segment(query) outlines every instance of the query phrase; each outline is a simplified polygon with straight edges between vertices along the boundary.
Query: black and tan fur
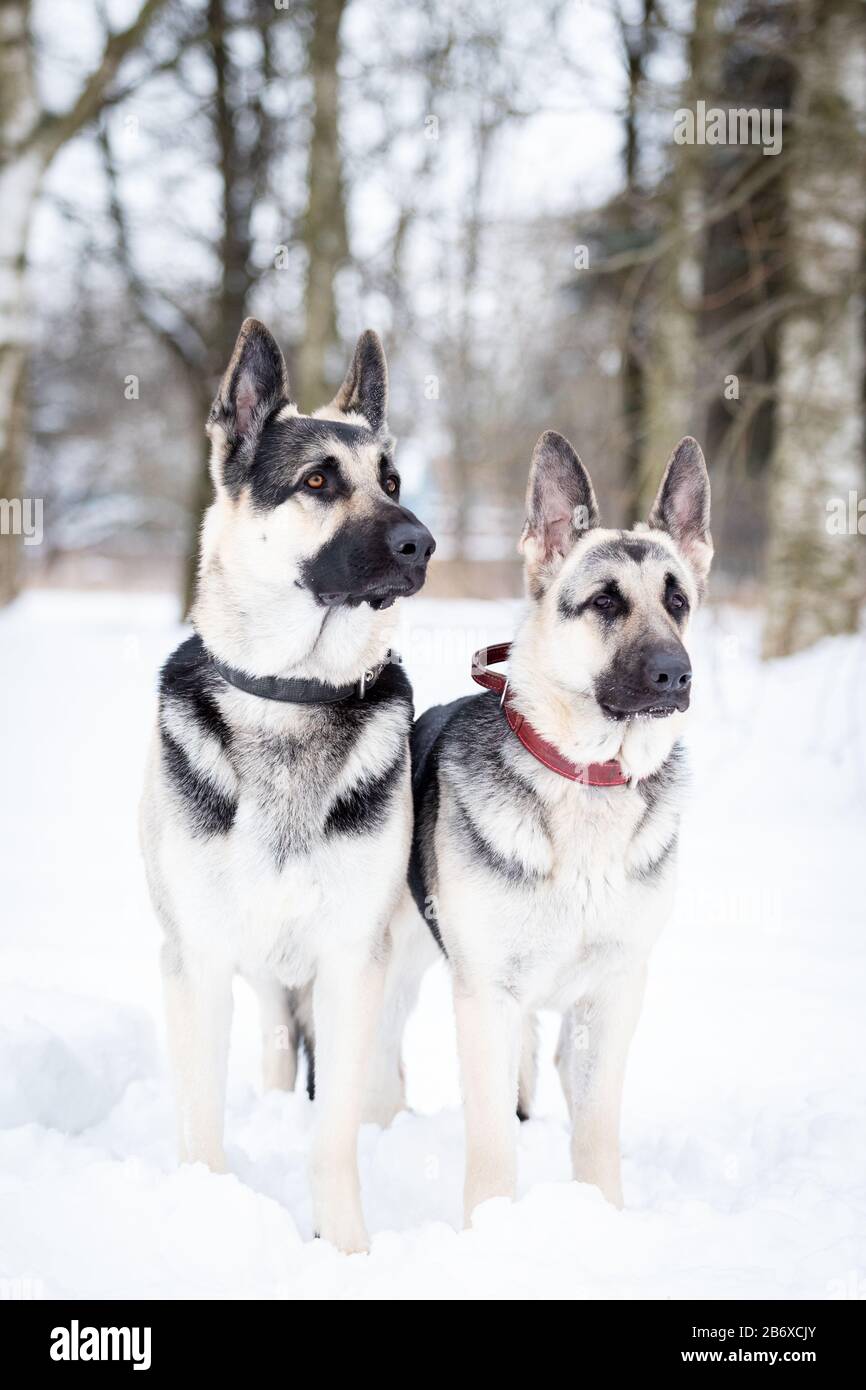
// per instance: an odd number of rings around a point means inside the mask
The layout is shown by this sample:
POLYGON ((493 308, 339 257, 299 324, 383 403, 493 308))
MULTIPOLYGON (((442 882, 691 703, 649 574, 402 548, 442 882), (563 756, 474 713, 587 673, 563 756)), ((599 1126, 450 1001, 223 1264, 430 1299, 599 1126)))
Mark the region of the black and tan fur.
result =
POLYGON ((539 439, 530 470, 523 547, 529 604, 513 644, 507 676, 513 705, 560 754, 578 764, 618 759, 629 781, 627 786, 595 787, 567 780, 538 761, 509 730, 498 695, 489 691, 425 713, 412 735, 415 823, 409 885, 416 904, 449 960, 453 983, 467 1132, 465 1216, 486 1198, 514 1193, 516 1169, 515 1110, 529 1112, 534 1075, 534 1011, 551 1007, 563 1016, 557 1060, 571 1116, 573 1175, 598 1185, 610 1200, 620 1204, 619 1107, 628 1048, 641 1005, 648 955, 670 909, 685 761, 681 739, 691 692, 691 666, 686 647, 690 619, 702 595, 711 559, 708 477, 699 445, 686 438, 671 457, 647 525, 626 532, 601 529, 590 477, 565 439, 551 432, 539 439))
POLYGON ((331 405, 305 417, 291 401, 282 353, 263 325, 247 319, 209 418, 215 497, 204 522, 193 635, 169 658, 161 675, 158 718, 142 810, 143 847, 152 899, 164 932, 163 968, 170 1040, 177 1079, 180 1156, 222 1171, 224 1094, 233 976, 245 976, 261 997, 265 1085, 294 1086, 298 1030, 316 1033, 317 1128, 311 1167, 316 1229, 344 1251, 367 1246, 358 1188, 356 1141, 366 1094, 369 1118, 388 1120, 402 1101, 398 1062, 376 1044, 387 972, 394 948, 390 923, 405 877, 411 830, 408 740, 412 717, 412 691, 400 664, 389 659, 391 604, 421 587, 434 540, 399 501, 400 484, 387 427, 387 370, 378 337, 363 334, 343 385, 331 405), (327 690, 353 684, 353 694, 337 703, 296 704, 262 697, 225 679, 221 667, 251 678, 316 681, 327 690))

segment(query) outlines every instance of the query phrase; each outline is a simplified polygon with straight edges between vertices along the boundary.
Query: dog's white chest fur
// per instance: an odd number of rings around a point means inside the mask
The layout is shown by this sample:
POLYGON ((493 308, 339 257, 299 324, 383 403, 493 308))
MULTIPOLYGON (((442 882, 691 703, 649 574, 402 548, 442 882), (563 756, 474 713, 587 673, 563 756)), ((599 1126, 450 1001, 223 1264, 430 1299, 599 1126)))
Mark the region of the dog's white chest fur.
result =
POLYGON ((593 990, 616 956, 647 954, 657 937, 669 908, 669 894, 663 885, 643 882, 636 868, 645 861, 651 848, 638 828, 647 808, 633 788, 614 788, 593 792, 577 787, 578 803, 567 794, 549 816, 553 858, 552 876, 536 888, 531 931, 540 946, 528 972, 527 990, 542 996, 537 1002, 556 1005, 593 990))
POLYGON ((181 922, 183 949, 216 953, 239 971, 253 977, 267 972, 282 978, 285 984, 301 982, 311 974, 310 928, 322 906, 322 889, 316 869, 309 856, 295 856, 278 866, 270 847, 270 827, 262 816, 254 798, 240 795, 233 829, 218 842, 201 842, 174 828, 163 835, 159 849, 159 866, 163 880, 171 885, 173 915, 181 922))
POLYGON ((169 713, 167 726, 186 761, 172 766, 157 746, 152 764, 144 838, 152 856, 151 877, 158 898, 165 902, 171 933, 182 955, 218 954, 230 967, 252 978, 272 977, 291 987, 311 981, 321 955, 377 939, 399 892, 410 832, 409 776, 405 745, 409 710, 402 700, 387 702, 356 723, 349 714, 341 735, 334 715, 300 715, 290 708, 220 687, 215 696, 221 717, 231 730, 231 744, 220 750, 214 735, 203 735, 190 710, 169 713), (219 792, 231 807, 230 823, 217 835, 195 834, 188 815, 196 796, 204 807, 219 792), (169 782, 172 767, 187 774, 188 800, 178 803, 176 790, 169 782))
MULTIPOLYGON (((510 882, 442 870, 440 884, 442 931, 448 953, 467 976, 491 973, 529 1007, 563 1007, 584 993, 593 991, 617 957, 648 955, 670 908, 671 870, 645 878, 642 872, 674 834, 677 814, 659 812, 648 818, 646 802, 634 787, 592 789, 568 783, 548 784, 543 817, 521 815, 509 817, 507 807, 491 805, 481 827, 487 842, 514 870, 510 882), (471 938, 464 928, 458 940, 449 940, 448 920, 470 912, 475 924, 471 938)), ((440 853, 446 860, 455 854, 455 841, 442 836, 440 853)))

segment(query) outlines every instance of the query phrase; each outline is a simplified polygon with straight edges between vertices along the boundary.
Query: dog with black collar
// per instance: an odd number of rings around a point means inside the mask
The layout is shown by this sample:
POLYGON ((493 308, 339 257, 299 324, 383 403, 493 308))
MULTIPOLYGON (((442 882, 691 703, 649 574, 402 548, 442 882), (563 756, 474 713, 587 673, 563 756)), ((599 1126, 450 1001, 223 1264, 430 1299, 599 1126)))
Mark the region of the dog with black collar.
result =
POLYGON ((535 1011, 549 1007, 562 1015, 557 1061, 572 1124, 572 1162, 574 1178, 597 1185, 612 1203, 622 1204, 618 1117, 628 1049, 641 1007, 649 953, 671 908, 684 765, 682 738, 691 691, 691 665, 687 650, 689 622, 703 594, 712 556, 709 482, 701 449, 693 439, 683 439, 670 458, 647 524, 628 531, 602 529, 590 476, 565 438, 550 431, 538 441, 531 464, 522 540, 529 605, 513 643, 477 654, 472 674, 486 691, 428 711, 417 721, 412 738, 415 825, 409 884, 414 902, 448 959, 452 975, 466 1125, 465 1217, 487 1198, 514 1195, 516 1176, 516 1114, 528 1115, 535 1081, 535 1011), (507 678, 491 668, 508 659, 507 678))
POLYGON ((246 320, 208 420, 214 499, 203 524, 193 635, 174 652, 161 673, 158 718, 142 807, 142 841, 150 892, 164 935, 162 961, 169 1039, 176 1078, 180 1157, 224 1172, 223 1117, 233 978, 238 973, 254 985, 261 1003, 265 1086, 294 1087, 299 1029, 315 1036, 316 1126, 311 1173, 316 1231, 345 1252, 367 1249, 357 1167, 357 1135, 361 1117, 387 1121, 403 1101, 398 1049, 381 1037, 383 1000, 394 949, 392 919, 405 879, 412 831, 408 741, 413 711, 410 683, 390 651, 391 606, 421 588, 435 543, 428 530, 400 503, 400 482, 387 425, 387 368, 380 342, 372 331, 361 336, 345 381, 330 405, 305 416, 291 400, 283 355, 264 325, 246 320))

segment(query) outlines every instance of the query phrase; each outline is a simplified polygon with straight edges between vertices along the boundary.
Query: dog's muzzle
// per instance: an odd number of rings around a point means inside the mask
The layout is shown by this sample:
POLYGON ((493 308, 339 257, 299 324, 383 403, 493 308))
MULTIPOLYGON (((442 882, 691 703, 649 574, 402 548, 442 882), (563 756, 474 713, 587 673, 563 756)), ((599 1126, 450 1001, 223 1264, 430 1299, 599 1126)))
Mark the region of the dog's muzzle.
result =
POLYGON ((356 537, 335 538, 329 545, 334 548, 328 557, 320 556, 310 565, 307 585, 314 593, 318 602, 328 608, 343 606, 356 607, 365 602, 376 611, 390 607, 398 598, 411 596, 419 591, 425 581, 428 563, 437 545, 431 533, 414 515, 403 508, 396 509, 393 519, 389 516, 386 525, 360 531, 356 537))
POLYGON ((649 647, 639 655, 630 669, 613 670, 596 685, 596 699, 607 718, 619 721, 634 717, 665 718, 676 712, 684 712, 690 704, 692 673, 689 657, 681 643, 649 647))

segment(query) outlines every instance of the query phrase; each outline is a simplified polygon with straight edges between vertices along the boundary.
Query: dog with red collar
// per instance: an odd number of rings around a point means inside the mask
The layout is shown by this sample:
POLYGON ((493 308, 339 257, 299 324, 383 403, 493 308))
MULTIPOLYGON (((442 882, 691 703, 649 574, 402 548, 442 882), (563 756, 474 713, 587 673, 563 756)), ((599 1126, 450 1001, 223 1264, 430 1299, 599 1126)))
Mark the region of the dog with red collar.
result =
POLYGON ((622 1205, 619 1141, 620 1103, 628 1051, 642 1003, 648 956, 671 908, 684 764, 682 742, 693 675, 687 648, 690 620, 702 597, 712 558, 709 481, 702 451, 686 437, 672 453, 646 524, 624 531, 601 528, 591 478, 567 440, 547 431, 535 447, 529 475, 526 522, 521 539, 529 603, 513 643, 476 654, 472 675, 485 691, 430 710, 417 721, 412 735, 414 838, 410 869, 410 893, 451 966, 466 1123, 465 1213, 467 1221, 480 1201, 514 1194, 516 1177, 515 1113, 528 1115, 535 1078, 535 1011, 546 1007, 562 1014, 557 1062, 571 1116, 573 1177, 597 1185, 611 1202, 622 1205), (507 661, 507 676, 490 668, 507 661))

